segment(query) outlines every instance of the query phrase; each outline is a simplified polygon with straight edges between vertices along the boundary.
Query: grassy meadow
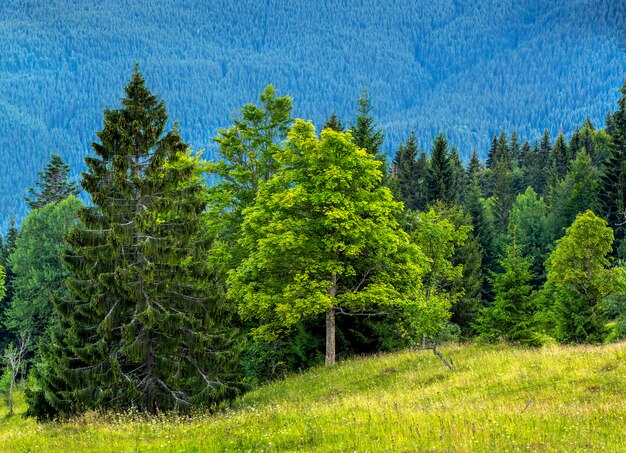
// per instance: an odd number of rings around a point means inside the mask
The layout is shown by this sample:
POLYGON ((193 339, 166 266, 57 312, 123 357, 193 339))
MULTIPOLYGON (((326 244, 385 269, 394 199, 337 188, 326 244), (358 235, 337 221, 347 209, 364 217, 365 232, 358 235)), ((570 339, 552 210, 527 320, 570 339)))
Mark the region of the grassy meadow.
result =
POLYGON ((8 418, 6 405, 0 406, 0 452, 51 451, 203 451, 442 451, 446 452, 487 451, 611 451, 626 451, 626 342, 604 346, 548 347, 537 350, 515 349, 505 346, 450 346, 443 349, 444 354, 453 358, 456 369, 450 373, 430 351, 407 351, 345 361, 330 369, 320 367, 259 388, 237 401, 232 409, 213 415, 143 417, 138 414, 86 414, 68 421, 43 424, 21 417, 26 406, 20 394, 17 398, 17 415, 8 418))

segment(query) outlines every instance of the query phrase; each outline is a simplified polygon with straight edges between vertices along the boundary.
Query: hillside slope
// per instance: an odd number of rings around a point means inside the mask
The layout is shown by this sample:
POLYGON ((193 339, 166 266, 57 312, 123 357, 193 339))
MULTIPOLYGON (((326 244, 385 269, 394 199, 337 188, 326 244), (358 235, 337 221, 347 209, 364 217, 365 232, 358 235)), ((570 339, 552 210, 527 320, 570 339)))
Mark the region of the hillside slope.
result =
POLYGON ((0 158, 0 223, 6 227, 8 216, 25 214, 23 195, 52 152, 59 152, 78 171, 101 123, 103 107, 116 107, 135 62, 140 61, 150 87, 167 101, 172 118, 178 119, 184 136, 194 149, 212 148, 211 139, 246 102, 253 101, 269 82, 295 99, 296 114, 320 123, 334 110, 349 124, 360 89, 366 84, 376 107, 376 116, 387 135, 386 150, 392 150, 414 128, 423 147, 442 129, 467 157, 473 146, 485 155, 492 133, 517 127, 522 137, 537 138, 543 128, 570 132, 588 116, 598 125, 615 102, 626 71, 626 0, 578 0, 554 2, 535 0, 492 0, 378 1, 318 0, 309 2, 200 0, 103 0, 96 3, 82 0, 49 1, 11 0, 0 3, 0 158))
POLYGON ((135 414, 99 416, 91 414, 63 424, 40 425, 17 417, 0 419, 0 445, 3 451, 153 451, 157 450, 178 451, 449 451, 625 451, 626 433, 623 428, 626 411, 626 343, 597 347, 550 347, 539 350, 523 350, 500 347, 457 346, 445 348, 445 354, 452 356, 457 368, 449 373, 431 352, 409 351, 343 362, 331 369, 321 367, 260 388, 244 396, 232 410, 212 416, 154 418, 143 420, 135 414))

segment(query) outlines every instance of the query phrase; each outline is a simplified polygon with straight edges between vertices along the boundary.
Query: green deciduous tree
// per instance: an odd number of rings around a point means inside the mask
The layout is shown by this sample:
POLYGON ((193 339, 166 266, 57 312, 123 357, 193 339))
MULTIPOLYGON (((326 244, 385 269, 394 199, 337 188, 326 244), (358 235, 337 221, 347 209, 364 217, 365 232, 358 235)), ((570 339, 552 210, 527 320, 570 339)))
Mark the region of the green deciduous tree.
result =
POLYGON ((613 232, 604 220, 598 217, 590 210, 578 216, 570 227, 563 238, 557 241, 557 245, 547 261, 547 276, 546 291, 550 291, 554 302, 552 308, 556 322, 555 337, 563 343, 602 342, 607 332, 606 324, 608 320, 602 304, 608 297, 624 290, 625 282, 624 269, 620 267, 612 267, 608 258, 613 242, 613 232))
POLYGON ((401 211, 401 204, 393 201, 390 190, 380 184, 382 174, 379 163, 365 150, 354 145, 351 134, 325 130, 317 140, 313 125, 298 119, 290 131, 288 143, 275 154, 282 166, 276 174, 261 186, 255 203, 246 210, 241 243, 249 253, 247 257, 230 277, 230 294, 238 301, 241 315, 246 319, 258 319, 263 323, 255 332, 270 337, 293 326, 303 319, 322 313, 326 313, 326 364, 333 364, 335 360, 335 315, 337 311, 359 311, 412 303, 417 297, 422 269, 425 259, 399 228, 395 216, 401 211))
POLYGON ((61 261, 62 252, 66 250, 64 238, 77 221, 77 213, 83 204, 77 199, 70 196, 64 200, 46 205, 42 208, 31 211, 24 220, 22 226, 22 233, 16 241, 15 249, 9 258, 11 266, 15 274, 13 281, 13 299, 6 312, 6 325, 18 336, 28 336, 32 341, 32 345, 36 346, 39 339, 48 337, 47 330, 54 318, 52 304, 54 298, 65 299, 70 296, 65 284, 68 274, 61 261))
POLYGON ((549 210, 543 198, 537 195, 532 187, 528 187, 524 193, 518 195, 512 208, 508 227, 509 243, 512 243, 515 235, 517 243, 529 258, 532 264, 533 284, 538 289, 545 280, 544 264, 549 252, 549 248, 555 239, 550 221, 549 210))

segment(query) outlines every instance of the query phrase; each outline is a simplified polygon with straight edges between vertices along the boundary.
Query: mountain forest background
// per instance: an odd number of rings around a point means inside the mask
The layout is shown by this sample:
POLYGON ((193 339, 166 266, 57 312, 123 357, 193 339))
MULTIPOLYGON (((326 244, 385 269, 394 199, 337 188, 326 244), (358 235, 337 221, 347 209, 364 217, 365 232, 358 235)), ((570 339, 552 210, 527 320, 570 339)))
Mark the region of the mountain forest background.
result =
POLYGON ((429 151, 434 137, 442 130, 467 164, 473 148, 485 160, 494 134, 513 131, 533 144, 547 128, 552 138, 563 132, 568 138, 587 118, 601 127, 610 108, 615 108, 626 67, 626 7, 622 0, 577 0, 562 2, 527 0, 502 2, 451 0, 420 2, 335 1, 287 2, 168 0, 162 2, 106 0, 93 4, 68 0, 49 2, 12 0, 0 3, 0 79, 0 163, 0 225, 5 232, 12 216, 19 222, 28 211, 24 196, 53 152, 70 164, 74 181, 85 167, 83 159, 102 124, 102 108, 116 105, 131 68, 138 61, 153 90, 167 100, 171 120, 179 120, 183 139, 195 150, 205 149, 204 158, 214 158, 217 148, 213 140, 219 129, 228 125, 244 103, 253 102, 266 85, 272 83, 280 94, 289 94, 294 100, 294 116, 309 118, 319 127, 333 112, 348 125, 357 110, 357 99, 366 87, 377 122, 386 135, 382 150, 391 156, 414 129, 419 148, 429 151))

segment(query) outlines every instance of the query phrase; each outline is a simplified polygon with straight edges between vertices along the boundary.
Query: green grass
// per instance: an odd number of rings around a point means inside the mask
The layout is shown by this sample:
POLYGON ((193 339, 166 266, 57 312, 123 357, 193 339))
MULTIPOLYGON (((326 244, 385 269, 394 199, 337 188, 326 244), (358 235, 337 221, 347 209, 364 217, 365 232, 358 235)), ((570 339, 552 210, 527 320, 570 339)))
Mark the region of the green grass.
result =
MULTIPOLYGON (((88 414, 64 423, 40 424, 20 416, 6 417, 6 407, 0 408, 0 451, 297 451, 478 451, 626 451, 626 343, 605 346, 549 347, 538 350, 513 349, 508 347, 454 346, 445 348, 445 354, 453 356, 457 369, 450 373, 431 352, 410 351, 345 361, 330 369, 321 367, 260 388, 240 399, 232 410, 212 416, 142 418, 138 415, 88 414)), ((18 398, 17 413, 25 411, 24 402, 18 398)))

